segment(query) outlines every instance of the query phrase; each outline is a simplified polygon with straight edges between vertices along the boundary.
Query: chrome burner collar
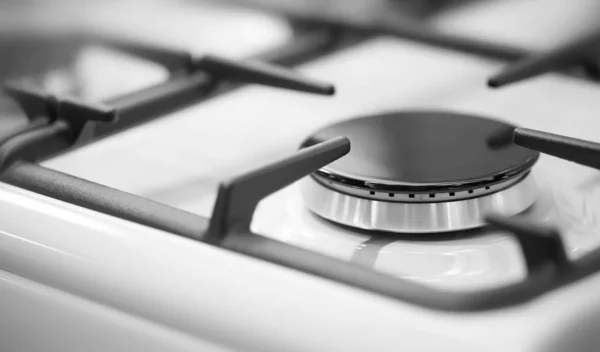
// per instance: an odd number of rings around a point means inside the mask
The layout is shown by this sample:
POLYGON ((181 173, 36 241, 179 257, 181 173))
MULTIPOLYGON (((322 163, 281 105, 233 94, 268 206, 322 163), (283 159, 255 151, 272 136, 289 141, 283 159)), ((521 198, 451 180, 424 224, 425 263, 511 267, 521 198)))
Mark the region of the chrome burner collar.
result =
POLYGON ((326 188, 330 188, 336 191, 357 197, 380 201, 395 202, 426 203, 455 201, 485 196, 505 189, 521 181, 529 173, 528 172, 506 179, 484 183, 468 188, 462 187, 455 189, 449 187, 432 190, 427 192, 419 191, 399 191, 392 188, 388 189, 359 187, 353 185, 345 184, 319 174, 315 173, 312 176, 315 180, 326 188))
POLYGON ((302 182, 302 187, 305 203, 309 210, 326 219, 345 225, 362 229, 406 233, 428 233, 456 231, 479 227, 485 224, 483 219, 486 214, 491 213, 509 216, 517 214, 529 208, 534 202, 536 198, 537 190, 533 177, 529 174, 517 179, 512 186, 496 192, 479 197, 445 202, 416 203, 406 202, 392 202, 361 198, 351 195, 338 192, 321 184, 312 177, 306 177, 302 182))

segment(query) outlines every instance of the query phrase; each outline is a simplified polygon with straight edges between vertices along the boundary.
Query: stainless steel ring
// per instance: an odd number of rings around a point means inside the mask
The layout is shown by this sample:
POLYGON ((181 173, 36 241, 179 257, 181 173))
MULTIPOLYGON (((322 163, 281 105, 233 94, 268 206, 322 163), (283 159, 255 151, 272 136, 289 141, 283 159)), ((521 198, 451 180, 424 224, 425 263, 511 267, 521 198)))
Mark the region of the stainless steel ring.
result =
POLYGON ((517 214, 529 208, 536 200, 537 188, 533 178, 530 174, 523 177, 521 181, 503 190, 480 197, 447 202, 421 203, 389 202, 361 198, 338 192, 322 185, 312 177, 306 177, 302 182, 302 186, 304 201, 309 210, 322 217, 340 224, 362 229, 404 233, 428 233, 456 231, 479 227, 484 224, 483 219, 486 214, 493 213, 509 216, 517 214))
POLYGON ((493 182, 489 182, 468 188, 464 187, 457 190, 452 188, 441 190, 432 190, 427 192, 407 191, 381 190, 382 186, 378 188, 373 188, 357 187, 331 180, 314 172, 312 177, 327 188, 346 194, 360 198, 395 202, 428 203, 444 201, 454 201, 480 197, 497 192, 510 187, 515 184, 521 181, 524 175, 513 177, 504 180, 493 182))

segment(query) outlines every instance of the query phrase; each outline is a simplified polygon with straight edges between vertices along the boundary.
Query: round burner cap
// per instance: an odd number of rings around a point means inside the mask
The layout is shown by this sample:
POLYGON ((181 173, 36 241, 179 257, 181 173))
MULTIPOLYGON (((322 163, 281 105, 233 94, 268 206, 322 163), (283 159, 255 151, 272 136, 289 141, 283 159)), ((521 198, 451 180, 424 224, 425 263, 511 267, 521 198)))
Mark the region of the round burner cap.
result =
POLYGON ((356 118, 325 127, 308 138, 302 146, 308 146, 336 136, 347 136, 351 142, 351 152, 345 156, 318 171, 321 176, 355 187, 412 192, 447 192, 449 188, 455 190, 480 186, 491 182, 496 183, 529 170, 539 157, 539 153, 511 144, 511 137, 514 126, 497 120, 464 114, 432 111, 408 111, 356 118), (507 139, 504 144, 496 142, 507 139))

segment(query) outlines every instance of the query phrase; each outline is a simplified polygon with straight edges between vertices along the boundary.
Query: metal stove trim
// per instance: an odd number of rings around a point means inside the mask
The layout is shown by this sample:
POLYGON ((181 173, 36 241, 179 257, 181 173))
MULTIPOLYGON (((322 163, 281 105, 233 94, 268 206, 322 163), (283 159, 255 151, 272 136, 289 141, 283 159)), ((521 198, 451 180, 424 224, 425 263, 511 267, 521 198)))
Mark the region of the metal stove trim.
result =
POLYGON ((535 202, 537 194, 537 189, 533 177, 527 174, 512 186, 500 191, 480 197, 446 202, 416 203, 382 201, 362 198, 338 192, 324 186, 311 177, 306 177, 302 182, 303 196, 307 208, 317 215, 337 223, 360 229, 407 233, 427 233, 456 231, 479 227, 485 224, 484 216, 488 214, 498 214, 509 216, 523 212, 535 202))

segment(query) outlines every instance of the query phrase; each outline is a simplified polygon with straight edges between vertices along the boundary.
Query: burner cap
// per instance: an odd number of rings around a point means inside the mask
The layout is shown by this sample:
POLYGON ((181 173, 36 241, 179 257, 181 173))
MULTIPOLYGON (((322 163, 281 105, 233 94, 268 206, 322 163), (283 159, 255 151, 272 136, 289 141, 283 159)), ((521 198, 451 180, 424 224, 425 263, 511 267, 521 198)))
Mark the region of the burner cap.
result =
POLYGON ((510 215, 524 210, 534 202, 533 182, 527 174, 539 157, 539 153, 512 144, 512 131, 517 127, 501 121, 464 114, 430 111, 409 111, 356 118, 325 127, 309 137, 301 146, 305 147, 336 136, 347 136, 351 142, 351 151, 345 156, 313 174, 308 206, 312 210, 322 216, 352 226, 392 231, 440 232, 479 226, 482 222, 479 212, 492 211, 510 215), (436 214, 418 215, 420 224, 412 226, 397 223, 401 221, 409 222, 415 219, 402 219, 395 211, 413 214, 421 213, 415 206, 423 206, 436 214), (362 217, 348 210, 348 202, 356 202, 362 213, 374 206, 379 209, 385 208, 386 216, 373 209, 368 217, 375 217, 379 219, 355 220, 362 217), (445 211, 458 213, 462 220, 448 218, 449 226, 438 226, 445 211), (395 217, 393 226, 382 226, 374 224, 387 217, 395 217), (347 221, 339 219, 341 212, 331 202, 340 203, 341 198, 344 202, 343 218, 355 218, 347 221), (462 214, 457 208, 476 209, 477 214, 462 214), (432 210, 431 203, 437 203, 441 208, 432 210), (425 224, 432 220, 436 225, 425 224), (514 201, 507 199, 508 194, 514 201))
POLYGON ((351 142, 351 150, 349 154, 320 171, 356 185, 362 183, 371 188, 393 188, 409 190, 428 190, 451 187, 466 187, 480 183, 512 176, 530 168, 538 160, 539 153, 509 143, 502 147, 495 147, 492 141, 508 133, 509 139, 515 126, 496 120, 463 114, 424 111, 391 113, 348 120, 326 127, 312 135, 302 146, 308 146, 335 136, 347 136, 351 142))

